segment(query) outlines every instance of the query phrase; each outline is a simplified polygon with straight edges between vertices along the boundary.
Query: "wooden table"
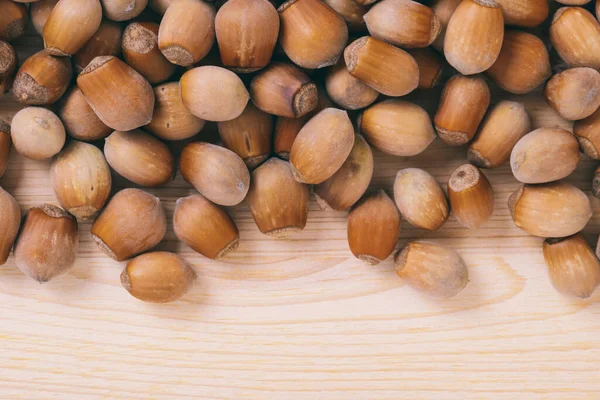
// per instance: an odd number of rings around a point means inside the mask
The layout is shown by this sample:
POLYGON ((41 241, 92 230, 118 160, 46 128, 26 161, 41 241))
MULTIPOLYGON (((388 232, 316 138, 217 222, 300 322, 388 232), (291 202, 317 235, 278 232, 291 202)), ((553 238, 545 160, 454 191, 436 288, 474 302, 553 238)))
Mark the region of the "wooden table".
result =
MULTIPOLYGON (((42 286, 22 275, 11 258, 0 270, 0 399, 143 399, 191 398, 214 399, 520 399, 600 399, 600 289, 588 300, 564 298, 550 285, 541 251, 542 239, 530 237, 514 226, 505 202, 518 185, 507 166, 486 172, 496 192, 494 217, 479 230, 464 230, 452 216, 439 232, 427 233, 403 223, 399 247, 416 238, 432 239, 455 248, 468 264, 471 282, 456 298, 443 301, 429 300, 408 287, 396 276, 392 259, 373 267, 353 259, 346 242, 346 212, 322 212, 312 200, 306 230, 285 241, 271 239, 259 233, 245 204, 230 210, 241 231, 240 249, 219 262, 207 260, 176 240, 170 222, 167 237, 158 249, 178 252, 193 265, 199 276, 196 286, 181 301, 166 305, 145 304, 131 297, 120 285, 119 276, 123 265, 104 257, 90 238, 90 223, 80 223, 80 255, 73 271, 42 286)), ((376 168, 372 186, 390 191, 396 171, 409 165, 427 169, 445 186, 452 169, 465 162, 466 148, 447 148, 438 139, 424 154, 408 159, 376 154, 376 168)), ((44 203, 56 203, 48 175, 49 163, 26 160, 12 151, 9 168, 0 184, 16 197, 23 210, 44 203)), ((536 126, 568 126, 536 94, 522 97, 536 126)), ((171 221, 175 200, 194 191, 179 176, 174 182, 151 192, 161 197, 171 221)), ((589 193, 595 163, 586 159, 568 180, 589 193)), ((600 229, 600 201, 591 199, 595 214, 584 232, 594 246, 600 229)), ((9 118, 21 107, 6 96, 0 98, 0 118, 9 118)))

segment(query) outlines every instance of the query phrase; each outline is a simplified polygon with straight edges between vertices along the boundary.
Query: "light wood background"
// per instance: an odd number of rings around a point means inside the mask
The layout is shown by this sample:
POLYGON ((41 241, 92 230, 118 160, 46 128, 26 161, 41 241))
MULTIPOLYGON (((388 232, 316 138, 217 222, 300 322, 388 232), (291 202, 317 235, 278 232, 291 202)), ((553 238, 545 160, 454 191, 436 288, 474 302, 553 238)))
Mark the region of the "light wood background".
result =
MULTIPOLYGON (((505 202, 518 185, 507 166, 486 172, 496 192, 494 216, 482 229, 472 231, 462 228, 452 216, 441 230, 430 234, 403 224, 399 246, 415 238, 430 238, 455 248, 468 264, 471 282, 456 298, 440 301, 428 299, 408 288, 395 274, 392 259, 377 266, 367 266, 352 257, 346 242, 346 212, 322 212, 312 200, 306 230, 283 242, 260 235, 245 204, 230 210, 241 231, 240 249, 219 263, 201 257, 176 240, 171 227, 159 249, 179 252, 199 274, 197 285, 180 301, 166 305, 152 305, 135 300, 120 286, 119 277, 123 265, 102 255, 90 238, 90 223, 80 223, 80 255, 72 272, 43 285, 26 278, 15 266, 12 257, 0 270, 0 398, 5 399, 333 399, 599 399, 600 391, 600 289, 587 301, 562 297, 550 286, 541 251, 542 240, 525 234, 514 226, 505 202)), ((423 154, 409 159, 377 154, 373 187, 390 190, 398 169, 411 166, 426 168, 444 187, 453 168, 465 162, 466 148, 448 148, 437 141, 423 154)), ((9 168, 0 184, 15 196, 24 210, 41 203, 56 203, 48 176, 49 163, 26 160, 12 151, 9 168)), ((568 126, 537 95, 522 96, 536 126, 568 126)), ((175 200, 193 192, 180 176, 164 188, 149 191, 161 197, 171 220, 175 200)), ((589 193, 595 163, 586 159, 568 180, 589 193)), ((600 201, 591 199, 595 214, 584 232, 594 246, 600 229, 600 201)), ((9 119, 20 107, 8 96, 0 97, 0 117, 9 119)))

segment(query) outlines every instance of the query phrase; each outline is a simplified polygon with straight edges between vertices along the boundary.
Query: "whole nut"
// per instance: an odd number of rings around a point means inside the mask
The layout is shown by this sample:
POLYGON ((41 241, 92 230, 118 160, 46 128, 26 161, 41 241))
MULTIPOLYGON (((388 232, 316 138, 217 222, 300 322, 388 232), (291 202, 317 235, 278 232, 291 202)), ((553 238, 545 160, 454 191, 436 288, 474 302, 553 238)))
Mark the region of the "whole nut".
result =
POLYGON ((51 12, 55 6, 58 0, 41 0, 33 2, 30 6, 30 14, 31 22, 35 30, 39 35, 43 35, 43 29, 51 12))
POLYGON ((358 126, 361 132, 372 146, 388 154, 399 156, 414 156, 424 151, 435 139, 436 135, 429 116, 425 110, 419 106, 403 100, 390 99, 378 103, 366 109, 359 118, 358 126))
POLYGON ((289 160, 289 154, 294 141, 296 137, 306 122, 310 119, 310 115, 305 115, 305 116, 297 118, 278 117, 275 124, 274 135, 274 142, 273 149, 276 155, 282 159, 289 160))
POLYGON ((104 154, 109 165, 120 175, 141 186, 148 187, 154 187, 163 185, 173 179, 175 173, 174 158, 169 149, 164 143, 152 136, 140 130, 127 131, 129 132, 115 131, 105 140, 104 154))
POLYGON ((77 78, 77 85, 84 95, 86 100, 102 122, 113 129, 125 131, 131 130, 147 124, 151 121, 155 101, 153 89, 145 78, 122 61, 112 56, 101 56, 93 59, 77 78))
POLYGON ((0 233, 0 265, 4 265, 8 258, 19 229, 21 222, 21 210, 16 200, 0 186, 0 226, 4 227, 0 233))
POLYGON ((578 120, 586 118, 595 112, 600 106, 600 73, 594 69, 585 67, 569 69, 555 75, 548 81, 545 90, 545 95, 548 102, 562 117, 568 120, 578 120))
POLYGON ((545 261, 548 268, 548 275, 554 287, 560 292, 566 295, 588 298, 600 283, 600 263, 581 233, 569 237, 556 239, 546 239, 543 244, 543 252, 545 261))
POLYGON ((575 134, 578 141, 583 152, 589 157, 596 160, 600 159, 600 107, 598 110, 588 117, 584 119, 576 121, 573 126, 573 133, 575 134))
POLYGON ((582 230, 590 219, 592 215, 592 211, 588 197, 581 190, 570 184, 561 181, 540 185, 522 185, 509 197, 508 204, 511 215, 515 225, 532 235, 540 237, 549 237, 553 238, 570 236, 582 230))
POLYGON ((51 180, 57 199, 62 207, 77 218, 83 220, 93 218, 104 206, 110 195, 112 183, 110 169, 101 151, 93 145, 73 140, 59 153, 52 163, 50 171, 51 180))
POLYGON ((143 301, 154 303, 165 303, 174 301, 180 298, 190 290, 196 278, 196 274, 192 268, 181 258, 177 254, 166 252, 152 252, 141 255, 129 261, 127 265, 121 274, 121 282, 124 288, 133 296, 143 301))
POLYGON ((222 207, 211 202, 201 195, 197 194, 177 200, 173 217, 173 227, 177 238, 189 246, 195 251, 211 259, 218 259, 237 249, 239 242, 239 231, 233 220, 222 207))
POLYGON ((146 7, 148 3, 148 0, 101 0, 104 13, 104 16, 109 19, 115 21, 126 21, 138 16, 146 7))
POLYGON ((494 209, 494 192, 490 183, 486 176, 478 169, 470 164, 465 164, 458 167, 451 175, 448 182, 448 196, 451 210, 461 225, 471 229, 477 229, 492 216, 494 209))
POLYGON ((2 12, 0 15, 0 40, 7 41, 11 41, 19 37, 24 33, 28 20, 27 6, 24 4, 19 4, 9 0, 0 0, 0 9, 2 12))
POLYGON ((60 107, 58 111, 58 115, 62 121, 67 132, 73 138, 84 141, 94 141, 107 137, 113 130, 102 122, 90 106, 79 88, 76 86, 62 98, 60 102, 60 107))
POLYGON ((363 16, 368 12, 369 8, 357 1, 353 0, 324 0, 325 5, 326 4, 336 11, 346 22, 350 32, 365 32, 366 26, 363 16))
POLYGON ((407 168, 399 171, 396 176, 394 184, 394 196, 396 204, 403 217, 413 226, 431 231, 439 230, 449 216, 449 211, 448 202, 446 196, 434 177, 422 169, 412 168, 407 168))
POLYGON ((42 160, 50 158, 59 153, 65 142, 66 136, 63 124, 57 116, 48 109, 36 107, 28 107, 19 111, 13 118, 11 125, 11 135, 13 144, 16 151, 20 154, 28 158, 36 160, 42 160))
POLYGON ((8 92, 12 85, 14 76, 16 71, 16 67, 18 62, 18 58, 17 54, 12 46, 4 41, 0 41, 0 95, 4 94, 8 92))
POLYGON ((567 131, 559 128, 540 128, 524 136, 513 148, 510 161, 512 171, 516 179, 524 183, 534 184, 555 181, 567 177, 576 169, 580 159, 579 145, 574 135, 567 131))
POLYGON ((8 159, 10 154, 11 144, 11 130, 9 124, 0 119, 0 179, 6 171, 8 164, 8 159))
POLYGON ((437 298, 447 298, 455 296, 469 283, 469 277, 468 270, 463 260, 455 251, 448 247, 435 243, 420 241, 409 242, 406 247, 397 253, 395 257, 396 269, 397 274, 413 288, 429 296, 437 298))
POLYGON ((14 249, 15 263, 23 273, 41 283, 47 282, 55 277, 68 272, 73 266, 77 257, 78 245, 78 231, 76 219, 61 209, 52 205, 46 204, 39 207, 30 208, 24 218, 21 230, 16 240, 14 249))
POLYGON ((573 67, 588 67, 596 69, 600 69, 600 25, 591 13, 584 9, 579 7, 563 7, 556 11, 549 30, 550 41, 562 59, 569 65, 573 67))
POLYGON ((243 201, 249 189, 250 181, 250 175, 248 169, 242 159, 235 153, 223 147, 203 142, 195 142, 186 145, 182 152, 180 160, 180 171, 184 179, 193 185, 195 189, 212 202, 226 206, 236 205, 243 201))
POLYGON ((428 47, 429 48, 415 49, 410 51, 409 54, 414 58, 417 63, 419 71, 419 81, 418 88, 423 89, 429 89, 435 87, 439 82, 445 69, 445 63, 435 51, 428 47))
POLYGON ((123 26, 119 23, 107 20, 103 20, 98 29, 88 41, 73 57, 75 70, 79 73, 84 70, 93 59, 99 56, 112 56, 117 57, 121 55, 121 44, 123 33, 123 26))
POLYGON ((94 222, 91 228, 92 238, 103 252, 110 257, 118 261, 123 261, 129 259, 154 247, 163 239, 166 233, 167 223, 165 212, 159 198, 142 190, 130 188, 122 190, 115 194, 106 207, 94 222))
POLYGON ((307 220, 309 199, 310 195, 308 186, 295 180, 290 163, 276 158, 271 158, 253 171, 250 188, 247 199, 248 206, 255 222, 262 233, 277 238, 286 237, 291 233, 303 230, 307 220))
POLYGON ((539 25, 547 19, 549 12, 548 0, 495 0, 498 5, 502 8, 505 24, 531 28, 539 25))
POLYGON ((376 100, 379 94, 376 90, 370 87, 358 79, 354 77, 349 73, 343 60, 340 60, 336 65, 329 68, 326 75, 325 80, 326 89, 328 94, 335 103, 346 109, 353 110, 360 109, 369 106, 376 100))
POLYGON ((348 225, 347 229, 348 243, 351 251, 355 257, 371 265, 376 265, 388 258, 392 253, 397 243, 400 232, 401 224, 400 214, 392 199, 382 190, 365 197, 352 207, 348 216, 348 225))

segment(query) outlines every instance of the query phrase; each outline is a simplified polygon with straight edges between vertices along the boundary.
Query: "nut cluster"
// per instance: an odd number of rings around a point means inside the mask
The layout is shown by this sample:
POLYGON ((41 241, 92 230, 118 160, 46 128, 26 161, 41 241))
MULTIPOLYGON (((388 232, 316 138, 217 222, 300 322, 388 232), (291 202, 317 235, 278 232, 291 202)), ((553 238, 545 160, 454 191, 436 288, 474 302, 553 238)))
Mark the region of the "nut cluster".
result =
MULTIPOLYGON (((550 7, 547 0, 270 0, 32 0, 22 1, 0 0, 0 94, 10 92, 25 107, 8 122, 0 121, 0 177, 5 171, 11 146, 23 157, 50 163, 50 177, 60 208, 48 203, 25 211, 23 221, 17 200, 0 187, 0 264, 5 263, 13 247, 16 266, 41 283, 68 271, 77 261, 78 221, 92 220, 91 237, 108 257, 128 262, 120 277, 123 287, 135 297, 148 302, 173 302, 189 290, 197 276, 192 267, 176 254, 153 250, 167 234, 167 214, 160 198, 140 188, 168 185, 178 171, 196 192, 177 200, 172 222, 176 238, 207 258, 219 259, 236 250, 242 237, 227 209, 245 201, 260 232, 274 238, 286 237, 306 228, 311 192, 320 208, 348 212, 348 247, 355 257, 374 266, 393 255, 398 275, 412 287, 436 298, 456 296, 469 282, 468 266, 457 252, 438 243, 416 240, 398 250, 402 219, 418 229, 437 232, 450 217, 469 230, 481 227, 494 215, 494 187, 483 171, 509 164, 515 179, 521 183, 507 203, 515 225, 531 235, 545 238, 543 250, 552 283, 560 292, 587 298, 600 282, 600 262, 580 233, 592 216, 590 201, 583 190, 561 180, 576 171, 582 155, 600 160, 600 26, 589 1, 559 1, 565 6, 550 7), (464 146, 466 163, 449 172, 444 186, 423 169, 406 168, 397 172, 392 189, 372 184, 376 165, 373 150, 401 157, 413 157, 425 151, 438 136, 446 146, 464 146), (500 90, 517 95, 533 92, 543 96, 560 117, 574 122, 572 132, 552 126, 534 126, 524 105, 517 101, 495 101, 492 95, 500 90), (21 62, 11 42, 26 31, 28 20, 43 38, 44 48, 21 62), (437 111, 430 113, 405 95, 415 92, 439 98, 437 111), (136 187, 114 189, 113 181, 116 174, 136 187), (549 45, 557 52, 561 62, 551 64, 549 45), (543 26, 536 34, 516 29, 543 26)), ((600 167, 593 182, 593 193, 600 197, 600 167)))

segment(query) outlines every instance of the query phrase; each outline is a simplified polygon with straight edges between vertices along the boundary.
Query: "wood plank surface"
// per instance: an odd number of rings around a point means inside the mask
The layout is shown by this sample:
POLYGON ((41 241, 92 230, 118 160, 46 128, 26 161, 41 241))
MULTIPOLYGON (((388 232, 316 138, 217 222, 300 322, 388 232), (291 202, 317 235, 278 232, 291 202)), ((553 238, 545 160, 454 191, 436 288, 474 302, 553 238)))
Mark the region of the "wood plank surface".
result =
MULTIPOLYGON (((456 249, 468 265, 471 282, 456 298, 442 301, 428 299, 409 288, 396 276, 392 260, 370 267, 351 257, 346 240, 346 213, 321 211, 312 199, 306 229, 287 240, 273 240, 259 233, 245 205, 229 209, 240 229, 240 249, 219 262, 206 259, 177 241, 170 223, 176 199, 194 192, 179 176, 165 187, 149 191, 161 197, 169 218, 168 234, 159 249, 179 252, 198 272, 198 284, 180 301, 165 305, 145 304, 131 297, 120 285, 119 276, 124 264, 105 258, 90 238, 90 223, 80 223, 80 254, 70 274, 41 285, 25 277, 10 259, 0 270, 0 399, 409 399, 600 399, 600 289, 588 300, 565 298, 550 285, 541 251, 542 239, 530 237, 514 226, 505 202, 518 185, 507 166, 486 172, 496 192, 494 216, 480 230, 466 230, 452 216, 441 230, 430 234, 403 223, 399 247, 416 238, 433 239, 456 249)), ((437 140, 425 153, 413 158, 392 157, 375 152, 376 167, 372 187, 391 191, 394 176, 401 167, 425 167, 444 187, 453 168, 465 162, 466 147, 449 148, 437 140)), ((14 195, 23 210, 44 203, 57 204, 48 177, 49 162, 29 161, 12 152, 9 168, 0 185, 14 195)), ((540 94, 521 96, 536 126, 569 126, 546 105, 540 94)), ((589 194, 595 162, 585 159, 569 180, 589 194)), ((600 229, 600 202, 590 196, 595 214, 583 233, 594 246, 600 229)), ((9 119, 20 107, 9 96, 0 97, 0 118, 9 119)), ((437 94, 425 93, 420 96, 435 104, 437 94)), ((117 180, 117 189, 127 185, 123 180, 117 180)))

